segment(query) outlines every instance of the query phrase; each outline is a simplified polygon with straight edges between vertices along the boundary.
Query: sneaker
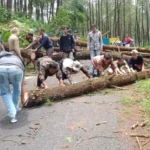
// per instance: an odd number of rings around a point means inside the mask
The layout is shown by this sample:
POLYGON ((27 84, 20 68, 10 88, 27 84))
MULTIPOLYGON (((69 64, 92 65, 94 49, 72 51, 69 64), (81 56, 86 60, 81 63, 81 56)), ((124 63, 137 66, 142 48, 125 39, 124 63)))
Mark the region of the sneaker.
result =
POLYGON ((10 122, 13 123, 11 124, 17 123, 17 119, 15 118, 11 118, 10 122))

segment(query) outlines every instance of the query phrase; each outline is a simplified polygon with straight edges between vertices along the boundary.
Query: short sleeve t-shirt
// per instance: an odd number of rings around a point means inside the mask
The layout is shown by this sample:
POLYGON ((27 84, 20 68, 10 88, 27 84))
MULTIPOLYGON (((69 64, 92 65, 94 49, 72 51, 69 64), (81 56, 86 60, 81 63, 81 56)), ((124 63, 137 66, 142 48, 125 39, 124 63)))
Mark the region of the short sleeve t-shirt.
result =
POLYGON ((142 56, 138 56, 138 57, 135 61, 132 57, 129 61, 129 66, 138 71, 141 71, 142 70, 142 66, 144 62, 143 59, 143 57, 142 56))
POLYGON ((127 62, 124 60, 122 64, 118 64, 118 61, 115 61, 114 63, 116 67, 120 69, 122 67, 127 65, 127 62))

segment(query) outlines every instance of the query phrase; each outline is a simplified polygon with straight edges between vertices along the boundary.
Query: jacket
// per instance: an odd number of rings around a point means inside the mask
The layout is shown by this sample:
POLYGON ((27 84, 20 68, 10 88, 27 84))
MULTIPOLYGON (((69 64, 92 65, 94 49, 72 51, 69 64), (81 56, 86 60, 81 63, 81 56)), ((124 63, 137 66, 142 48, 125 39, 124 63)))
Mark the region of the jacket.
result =
POLYGON ((101 32, 97 30, 96 32, 91 31, 88 35, 88 49, 93 50, 102 50, 103 49, 103 45, 102 34, 101 32))

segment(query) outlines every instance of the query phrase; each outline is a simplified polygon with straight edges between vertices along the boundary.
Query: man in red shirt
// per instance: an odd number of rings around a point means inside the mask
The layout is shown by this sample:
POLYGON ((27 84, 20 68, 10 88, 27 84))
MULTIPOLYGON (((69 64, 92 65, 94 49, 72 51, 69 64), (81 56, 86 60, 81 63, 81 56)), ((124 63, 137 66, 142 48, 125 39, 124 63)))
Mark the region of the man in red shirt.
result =
POLYGON ((133 39, 129 36, 128 35, 127 33, 125 40, 124 41, 124 46, 127 47, 131 47, 133 43, 133 39))

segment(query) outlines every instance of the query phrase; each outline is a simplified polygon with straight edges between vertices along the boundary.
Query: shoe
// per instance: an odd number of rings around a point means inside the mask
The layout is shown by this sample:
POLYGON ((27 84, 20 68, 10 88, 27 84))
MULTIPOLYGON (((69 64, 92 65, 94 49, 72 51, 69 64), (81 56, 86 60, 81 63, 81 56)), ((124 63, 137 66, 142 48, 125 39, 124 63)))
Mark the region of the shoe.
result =
POLYGON ((11 118, 10 122, 13 123, 11 124, 17 123, 17 119, 15 118, 11 118))

